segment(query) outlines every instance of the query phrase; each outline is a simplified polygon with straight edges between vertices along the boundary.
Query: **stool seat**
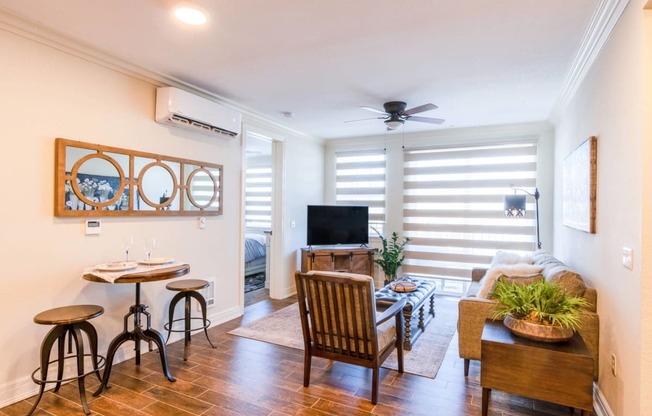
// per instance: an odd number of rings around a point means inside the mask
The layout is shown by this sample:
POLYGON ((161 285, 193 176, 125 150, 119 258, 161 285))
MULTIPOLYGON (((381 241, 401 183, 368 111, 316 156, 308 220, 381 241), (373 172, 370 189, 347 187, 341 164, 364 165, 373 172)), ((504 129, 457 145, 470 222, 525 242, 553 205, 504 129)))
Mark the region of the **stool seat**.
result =
POLYGON ((45 325, 56 325, 71 324, 85 321, 94 318, 103 314, 104 308, 97 305, 74 305, 55 308, 44 311, 38 314, 33 318, 35 323, 45 325))
POLYGON ((199 290, 205 288, 209 286, 209 282, 205 280, 199 279, 188 279, 184 280, 175 281, 171 282, 166 285, 166 289, 173 291, 182 291, 180 292, 188 291, 192 291, 199 290))
POLYGON ((198 290, 205 288, 209 286, 209 282, 202 279, 186 279, 168 283, 165 287, 169 290, 179 292, 172 299, 168 310, 169 320, 164 326, 168 333, 166 342, 169 341, 172 332, 180 332, 184 333, 184 353, 183 360, 187 362, 188 352, 188 346, 191 341, 191 332, 199 330, 203 330, 208 341, 212 348, 215 348, 208 335, 207 330, 211 323, 207 318, 207 307, 206 300, 198 290), (174 313, 176 304, 183 299, 184 301, 184 318, 174 319, 174 313), (199 304, 202 317, 192 317, 190 304, 193 297, 199 304), (183 329, 173 329, 174 323, 183 322, 183 329), (201 321, 201 325, 197 327, 193 328, 190 322, 201 321))
POLYGON ((94 373, 101 382, 99 370, 104 366, 105 358, 97 354, 98 344, 97 333, 94 327, 87 321, 103 314, 104 308, 97 305, 73 305, 50 309, 37 314, 33 319, 35 323, 54 326, 48 333, 42 342, 40 353, 40 366, 32 374, 32 380, 40 386, 38 396, 28 415, 32 415, 41 400, 46 384, 56 383, 54 390, 56 393, 63 382, 77 380, 82 406, 85 414, 91 414, 86 398, 84 378, 88 375, 94 373), (64 362, 69 359, 75 359, 77 363, 77 372, 76 376, 64 378, 64 362), (57 362, 57 374, 56 379, 48 379, 48 373, 49 365, 57 362), (89 372, 84 370, 84 357, 90 357, 92 364, 92 368, 89 372), (89 353, 85 355, 84 348, 83 333, 86 334, 89 344, 89 353), (51 350, 57 342, 56 359, 50 361, 51 350), (66 335, 68 339, 68 356, 65 352, 66 335), (76 349, 76 354, 71 356, 73 345, 76 349))

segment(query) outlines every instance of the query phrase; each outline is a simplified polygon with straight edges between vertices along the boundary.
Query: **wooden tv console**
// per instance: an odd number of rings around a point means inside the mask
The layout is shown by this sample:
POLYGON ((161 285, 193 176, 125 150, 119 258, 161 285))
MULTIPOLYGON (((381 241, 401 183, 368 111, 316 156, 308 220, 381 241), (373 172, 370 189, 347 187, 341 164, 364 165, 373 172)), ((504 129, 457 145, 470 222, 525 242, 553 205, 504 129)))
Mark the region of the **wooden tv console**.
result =
POLYGON ((304 273, 314 270, 323 271, 333 271, 354 273, 368 275, 374 277, 374 248, 341 248, 301 248, 301 272, 304 273))

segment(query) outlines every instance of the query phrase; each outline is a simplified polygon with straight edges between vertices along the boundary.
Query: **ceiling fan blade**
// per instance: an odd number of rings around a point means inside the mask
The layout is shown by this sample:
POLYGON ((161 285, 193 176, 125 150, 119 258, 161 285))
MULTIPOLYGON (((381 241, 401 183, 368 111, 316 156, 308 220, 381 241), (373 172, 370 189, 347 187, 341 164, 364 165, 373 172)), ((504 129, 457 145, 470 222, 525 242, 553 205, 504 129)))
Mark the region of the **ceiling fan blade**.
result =
POLYGON ((371 120, 384 119, 388 117, 371 117, 373 118, 368 118, 352 120, 344 121, 344 123, 356 122, 361 121, 371 120))
POLYGON ((409 115, 415 114, 431 110, 436 109, 439 107, 433 104, 429 103, 427 104, 421 105, 405 111, 402 114, 409 115))
POLYGON ((366 106, 360 106, 358 107, 369 111, 375 112, 381 114, 388 114, 384 111, 380 110, 370 107, 366 106))
POLYGON ((433 124, 441 124, 445 122, 445 120, 443 119, 414 116, 411 116, 406 119, 410 121, 415 121, 433 124))

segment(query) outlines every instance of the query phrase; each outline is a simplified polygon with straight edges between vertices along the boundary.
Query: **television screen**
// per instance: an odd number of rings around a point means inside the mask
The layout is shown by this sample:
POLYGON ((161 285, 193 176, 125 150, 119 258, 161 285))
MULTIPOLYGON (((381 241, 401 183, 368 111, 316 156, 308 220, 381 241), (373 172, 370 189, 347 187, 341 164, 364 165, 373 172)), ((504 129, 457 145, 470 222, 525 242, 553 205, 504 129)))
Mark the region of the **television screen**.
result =
POLYGON ((367 206, 309 205, 307 213, 307 243, 309 246, 316 245, 357 245, 368 244, 369 239, 368 232, 368 225, 369 215, 367 206))

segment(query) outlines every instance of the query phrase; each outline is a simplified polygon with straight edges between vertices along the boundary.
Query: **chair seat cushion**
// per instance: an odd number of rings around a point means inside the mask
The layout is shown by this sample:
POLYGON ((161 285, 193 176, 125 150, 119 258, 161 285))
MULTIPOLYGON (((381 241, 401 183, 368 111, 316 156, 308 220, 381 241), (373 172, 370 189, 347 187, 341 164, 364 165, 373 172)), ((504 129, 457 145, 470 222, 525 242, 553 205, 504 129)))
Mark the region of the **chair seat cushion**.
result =
POLYGON ((394 342, 396 335, 395 319, 389 319, 388 321, 384 322, 377 327, 378 335, 379 350, 382 351, 391 345, 394 342))

